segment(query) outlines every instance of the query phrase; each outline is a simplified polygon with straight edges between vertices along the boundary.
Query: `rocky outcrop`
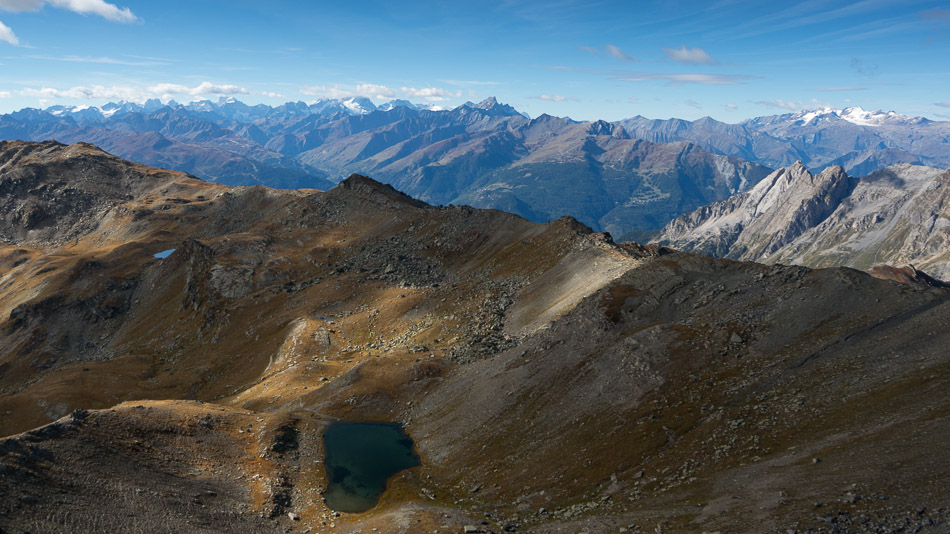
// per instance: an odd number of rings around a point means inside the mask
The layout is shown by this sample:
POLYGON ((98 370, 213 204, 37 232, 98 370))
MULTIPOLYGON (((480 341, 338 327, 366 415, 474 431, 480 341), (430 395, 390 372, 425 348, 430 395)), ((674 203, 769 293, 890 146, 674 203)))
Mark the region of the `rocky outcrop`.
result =
POLYGON ((877 264, 914 264, 938 278, 950 278, 950 173, 938 169, 909 165, 896 165, 862 178, 849 177, 840 167, 832 167, 815 176, 800 164, 774 172, 748 192, 684 215, 671 222, 655 240, 660 243, 684 250, 711 254, 728 258, 771 263, 782 262, 818 267, 847 266, 866 270, 877 264))

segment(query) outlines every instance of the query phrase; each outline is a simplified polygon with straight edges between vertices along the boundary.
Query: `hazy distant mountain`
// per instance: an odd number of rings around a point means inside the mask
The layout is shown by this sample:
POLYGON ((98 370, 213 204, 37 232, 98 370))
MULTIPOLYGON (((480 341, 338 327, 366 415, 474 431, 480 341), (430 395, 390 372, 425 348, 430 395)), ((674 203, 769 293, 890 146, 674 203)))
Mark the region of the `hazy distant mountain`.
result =
POLYGON ((544 115, 533 120, 493 98, 436 112, 398 99, 378 107, 365 98, 288 103, 280 106, 249 106, 231 98, 161 106, 159 102, 112 104, 100 107, 64 107, 23 111, 0 117, 0 138, 32 140, 55 139, 65 142, 88 141, 131 160, 188 172, 203 178, 233 185, 258 183, 278 187, 330 188, 326 177, 340 178, 354 172, 370 174, 426 201, 439 204, 467 204, 510 211, 536 222, 571 215, 598 230, 607 230, 621 237, 632 231, 659 229, 675 216, 748 188, 769 173, 769 169, 730 157, 711 154, 689 143, 659 144, 632 138, 622 127, 602 121, 587 123, 544 115))
POLYGON ((327 189, 348 173, 367 173, 427 202, 503 209, 540 222, 571 214, 589 226, 623 237, 637 237, 661 228, 674 217, 748 189, 772 169, 801 161, 812 170, 840 164, 852 175, 864 175, 897 162, 950 167, 950 123, 854 108, 805 112, 753 119, 739 124, 727 124, 706 118, 694 121, 633 118, 611 124, 603 121, 581 122, 545 115, 532 119, 493 98, 438 111, 400 99, 378 106, 364 97, 286 103, 280 106, 248 105, 232 98, 164 104, 158 101, 23 110, 0 117, 0 139, 87 141, 130 160, 182 171, 230 185, 262 184, 275 187, 327 189))
POLYGON ((841 167, 832 167, 815 176, 799 163, 773 173, 748 191, 674 219, 663 231, 656 241, 681 249, 735 259, 772 263, 792 263, 815 267, 848 266, 866 270, 879 263, 911 264, 941 279, 950 279, 950 171, 910 165, 896 165, 861 178, 849 177, 841 167))
POLYGON ((691 122, 678 119, 654 120, 636 117, 618 122, 633 136, 658 142, 690 141, 711 152, 739 157, 774 168, 784 167, 801 160, 810 170, 819 171, 832 165, 842 165, 851 175, 865 175, 893 164, 906 163, 946 168, 950 166, 950 122, 933 121, 920 117, 912 118, 892 112, 866 111, 858 106, 842 110, 828 109, 754 118, 735 125, 718 122, 708 117, 691 122))

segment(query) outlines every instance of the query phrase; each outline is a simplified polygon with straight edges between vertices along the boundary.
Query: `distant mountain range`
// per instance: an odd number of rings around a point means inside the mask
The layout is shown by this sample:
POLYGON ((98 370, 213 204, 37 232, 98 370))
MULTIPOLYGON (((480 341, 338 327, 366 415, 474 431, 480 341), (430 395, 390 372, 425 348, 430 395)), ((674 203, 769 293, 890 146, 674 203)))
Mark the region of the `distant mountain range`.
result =
POLYGON ((904 164, 889 167, 862 178, 851 177, 840 167, 832 167, 815 176, 799 163, 773 173, 748 191, 684 215, 671 222, 657 238, 657 242, 684 250, 734 259, 767 263, 791 263, 813 267, 847 266, 867 270, 878 264, 911 264, 942 280, 950 280, 950 171, 904 164))
POLYGON ((826 109, 754 118, 738 124, 723 123, 707 117, 691 122, 678 119, 654 120, 638 117, 618 121, 631 136, 658 142, 689 141, 710 152, 742 158, 772 168, 786 167, 800 161, 813 172, 839 164, 850 174, 857 176, 866 175, 890 165, 905 163, 943 168, 950 167, 950 122, 932 121, 922 117, 909 117, 892 112, 866 111, 858 106, 841 110, 826 109))
POLYGON ((765 167, 726 156, 711 154, 685 142, 659 144, 631 138, 621 126, 602 121, 582 122, 545 115, 532 119, 490 97, 479 104, 468 103, 448 111, 432 111, 398 100, 377 108, 368 99, 326 100, 311 104, 291 103, 276 107, 249 106, 232 99, 165 105, 153 100, 141 105, 125 103, 94 108, 55 108, 21 111, 0 117, 0 139, 87 141, 129 160, 188 172, 202 178, 233 185, 262 184, 276 187, 329 189, 332 181, 354 172, 370 175, 430 203, 464 204, 513 212, 533 221, 546 221, 570 214, 596 230, 606 230, 620 236, 659 229, 677 215, 744 190, 769 173, 765 167))
POLYGON ((435 204, 464 204, 513 212, 535 222, 571 215, 597 230, 608 231, 621 238, 640 238, 658 229, 678 215, 749 189, 774 168, 800 161, 812 169, 840 163, 857 175, 898 162, 950 167, 950 124, 852 108, 758 118, 734 126, 710 119, 657 121, 638 117, 617 122, 581 122, 545 115, 532 119, 492 98, 446 110, 433 110, 400 99, 377 106, 367 98, 331 99, 253 107, 229 97, 217 101, 128 103, 24 110, 0 116, 0 139, 85 141, 132 161, 191 173, 198 177, 231 185, 261 184, 274 187, 328 189, 350 172, 370 175, 420 199, 435 204))

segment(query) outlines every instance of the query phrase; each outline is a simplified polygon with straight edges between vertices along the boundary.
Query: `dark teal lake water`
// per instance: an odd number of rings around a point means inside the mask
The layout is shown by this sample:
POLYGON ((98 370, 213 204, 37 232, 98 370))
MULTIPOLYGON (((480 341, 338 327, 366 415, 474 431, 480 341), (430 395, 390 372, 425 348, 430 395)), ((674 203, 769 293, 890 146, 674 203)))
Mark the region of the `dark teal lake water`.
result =
POLYGON ((398 424, 370 422, 331 422, 324 431, 325 465, 329 485, 324 495, 328 507, 335 511, 353 513, 363 512, 375 506, 385 489, 389 478, 400 471, 419 465, 421 461, 413 448, 413 441, 398 424))

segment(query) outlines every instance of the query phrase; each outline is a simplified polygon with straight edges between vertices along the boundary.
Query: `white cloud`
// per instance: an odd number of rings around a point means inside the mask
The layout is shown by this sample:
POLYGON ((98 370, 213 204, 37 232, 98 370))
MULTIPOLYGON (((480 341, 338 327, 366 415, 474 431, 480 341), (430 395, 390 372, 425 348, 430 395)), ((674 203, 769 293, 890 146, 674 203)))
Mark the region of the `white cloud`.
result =
POLYGON ((492 81, 483 81, 461 80, 451 80, 448 79, 444 80, 439 80, 450 85, 460 86, 464 87, 479 86, 489 86, 502 85, 502 82, 492 81))
POLYGON ((457 98, 462 96, 462 92, 458 91, 455 93, 439 88, 421 88, 419 89, 407 87, 402 87, 401 90, 404 95, 410 98, 422 98, 430 102, 441 102, 446 101, 452 98, 457 98))
POLYGON ((72 99, 116 100, 139 101, 145 100, 149 95, 143 90, 130 87, 115 87, 96 86, 90 87, 79 86, 63 90, 45 87, 38 89, 28 88, 19 92, 24 96, 31 96, 46 99, 61 99, 65 98, 72 99))
POLYGON ((285 98, 285 95, 275 92, 268 92, 267 91, 263 92, 255 93, 257 94, 268 97, 273 98, 285 98))
POLYGON ((15 12, 28 11, 37 11, 42 5, 44 0, 0 0, 0 10, 15 12))
POLYGON ((37 11, 45 4, 64 9, 80 14, 87 15, 91 14, 98 15, 115 22, 129 23, 139 21, 138 17, 133 14, 129 8, 122 8, 102 0, 0 0, 0 10, 17 12, 22 11, 37 11))
POLYGON ((163 65, 168 64, 169 60, 164 60, 157 58, 142 58, 142 60, 126 60, 103 56, 99 57, 77 56, 73 55, 67 56, 56 56, 30 55, 29 58, 34 59, 65 62, 80 63, 90 63, 109 64, 131 66, 146 66, 163 65))
POLYGON ((605 50, 608 55, 612 57, 626 61, 635 61, 637 58, 634 56, 629 55, 624 52, 618 47, 611 44, 605 45, 605 50))
POLYGON ((1 21, 0 22, 0 41, 3 41, 15 46, 19 44, 19 40, 18 39, 12 30, 1 21))
POLYGON ((10 92, 6 91, 0 91, 0 98, 8 98, 12 96, 12 95, 10 92))
POLYGON ((672 74, 640 72, 633 72, 626 76, 611 77, 610 80, 636 82, 660 80, 666 80, 669 86, 688 84, 719 85, 734 85, 745 84, 747 80, 753 79, 754 76, 726 74, 672 74))
POLYGON ((46 88, 28 88, 18 92, 23 96, 38 97, 42 99, 105 100, 121 100, 139 102, 156 97, 169 98, 175 95, 187 95, 192 96, 213 95, 252 94, 245 89, 234 85, 220 85, 205 82, 195 87, 190 87, 183 85, 166 83, 153 85, 146 88, 127 86, 113 86, 109 87, 98 85, 89 87, 83 86, 78 86, 67 89, 46 88))
POLYGON ((717 62, 706 52, 699 48, 687 49, 685 45, 681 45, 680 49, 674 49, 662 48, 668 57, 674 61, 682 63, 699 64, 714 64, 717 62))
POLYGON ((532 98, 554 102, 564 102, 568 101, 575 102, 579 102, 579 99, 573 97, 569 97, 558 95, 550 95, 542 93, 541 95, 532 98))
POLYGON ((382 100, 394 98, 396 94, 394 90, 382 85, 364 83, 356 85, 353 89, 349 89, 343 88, 337 85, 331 87, 323 86, 306 86, 300 89, 301 94, 312 96, 318 96, 324 98, 340 99, 356 97, 363 97, 382 100))
POLYGON ((798 111, 803 109, 806 107, 804 103, 800 102, 796 103, 793 101, 786 101, 781 99, 777 99, 773 101, 755 101, 754 103, 762 106, 798 111))
POLYGON ((936 102, 938 103, 934 103, 934 105, 939 107, 950 108, 950 102, 936 102))
POLYGON ((159 84, 149 87, 148 90, 151 94, 164 96, 179 95, 189 95, 193 96, 204 95, 217 95, 252 94, 247 89, 234 85, 220 85, 207 82, 202 82, 201 84, 193 88, 177 84, 159 84))
POLYGON ((842 86, 838 87, 822 87, 810 89, 813 91, 829 92, 846 91, 863 91, 868 89, 866 87, 852 86, 842 86))
POLYGON ((734 104, 725 104, 724 107, 727 111, 736 111, 738 108, 738 106, 734 104))

